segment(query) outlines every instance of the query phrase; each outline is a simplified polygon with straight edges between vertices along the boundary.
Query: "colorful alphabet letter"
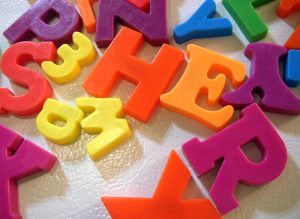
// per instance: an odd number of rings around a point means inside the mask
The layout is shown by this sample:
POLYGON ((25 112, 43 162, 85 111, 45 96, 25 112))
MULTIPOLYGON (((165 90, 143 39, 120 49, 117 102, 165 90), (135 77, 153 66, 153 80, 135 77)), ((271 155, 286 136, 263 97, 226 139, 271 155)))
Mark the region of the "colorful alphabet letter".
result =
POLYGON ((123 27, 120 32, 106 51, 85 82, 84 87, 87 92, 92 95, 101 98, 107 97, 115 84, 116 84, 121 77, 137 85, 137 87, 133 94, 129 99, 124 108, 125 113, 143 122, 147 122, 159 101, 160 95, 165 92, 169 84, 179 68, 184 63, 184 54, 179 50, 166 44, 164 44, 152 63, 150 64, 134 56, 143 43, 143 35, 128 28, 123 27))
POLYGON ((64 0, 39 0, 33 5, 16 21, 3 33, 6 38, 12 43, 29 40, 33 37, 38 37, 36 38, 42 41, 52 41, 59 45, 64 43, 70 41, 73 33, 80 28, 81 24, 81 20, 79 15, 75 7, 71 4, 64 0), (54 24, 47 24, 50 20, 56 17, 59 17, 59 22, 54 24))
MULTIPOLYGON (((92 5, 96 2, 98 2, 98 0, 77 0, 77 4, 85 27, 88 33, 94 33, 96 30, 96 19, 93 10, 92 5)), ((149 0, 128 0, 128 1, 138 8, 146 12, 149 11, 149 0)))
POLYGON ((220 96, 224 90, 226 82, 226 76, 230 78, 232 85, 236 88, 242 83, 246 75, 246 70, 244 64, 198 46, 190 44, 187 49, 187 54, 190 59, 190 61, 185 72, 177 84, 169 93, 161 95, 160 99, 162 106, 166 108, 196 120, 214 130, 219 130, 223 128, 231 118, 233 114, 233 107, 228 105, 219 110, 213 111, 208 110, 197 105, 196 100, 200 95, 208 95, 207 101, 210 106, 218 104, 220 96), (217 77, 213 79, 209 78, 210 74, 215 73, 215 72, 220 73, 217 77))
POLYGON ((36 120, 36 124, 38 129, 40 133, 44 136, 50 141, 54 143, 63 145, 73 143, 79 135, 81 130, 80 126, 80 122, 84 117, 84 113, 76 107, 72 107, 49 98, 45 103, 43 109, 39 114, 36 120), (62 126, 56 125, 55 122, 60 122, 58 121, 66 123, 62 126))
POLYGON ((83 21, 86 31, 90 33, 94 33, 96 30, 96 18, 95 18, 92 5, 96 2, 98 2, 98 0, 77 0, 77 4, 79 9, 80 15, 83 21))
POLYGON ((102 156, 106 154, 131 136, 131 131, 127 121, 125 119, 117 118, 123 116, 122 108, 122 104, 120 99, 112 98, 106 98, 102 99, 98 98, 77 98, 76 101, 78 107, 84 112, 90 114, 81 121, 81 126, 84 131, 89 134, 101 134, 93 140, 87 144, 87 151, 90 156, 93 160, 97 160, 102 156))
POLYGON ((279 6, 277 10, 277 12, 278 16, 283 18, 287 17, 292 13, 298 10, 300 10, 300 1, 298 0, 280 0, 279 6))
POLYGON ((242 0, 244 1, 238 0, 222 0, 222 2, 224 6, 236 22, 247 39, 251 42, 259 41, 265 37, 268 31, 268 28, 264 22, 260 17, 254 9, 258 7, 266 4, 274 0, 242 0))
MULTIPOLYGON (((277 11, 277 15, 282 18, 286 18, 287 17, 291 14, 296 11, 299 11, 300 13, 300 0, 281 0, 277 11)), ((285 47, 288 49, 300 49, 300 44, 299 40, 300 36, 300 24, 295 31, 285 44, 285 47)))
POLYGON ((177 43, 183 43, 190 40, 200 38, 204 38, 224 36, 231 35, 232 33, 232 26, 229 20, 225 18, 213 18, 216 13, 216 3, 212 0, 206 0, 192 16, 189 20, 182 24, 176 26, 173 32, 173 37, 177 43))
POLYGON ((285 72, 284 76, 284 80, 289 87, 296 87, 300 82, 300 51, 298 50, 291 50, 288 52, 288 56, 287 58, 285 72))
POLYGON ((264 110, 269 112, 289 114, 300 114, 300 100, 290 91, 281 78, 279 70, 279 58, 286 54, 287 50, 283 47, 275 44, 265 43, 254 43, 248 45, 245 51, 245 55, 252 60, 252 76, 241 86, 236 91, 225 93, 222 97, 221 102, 226 105, 228 104, 232 105, 236 108, 243 108, 255 102, 253 94, 258 94, 261 99, 259 106, 264 110))
POLYGON ((99 3, 99 7, 97 24, 96 37, 96 42, 99 47, 107 47, 111 43, 115 36, 116 28, 116 21, 120 20, 132 28, 142 32, 147 42, 154 46, 158 46, 168 42, 167 20, 166 17, 166 0, 150 0, 150 12, 146 13, 143 11, 137 8, 126 0, 120 0, 116 1, 112 0, 101 0, 99 3))
POLYGON ((9 113, 22 116, 27 116, 36 114, 41 110, 46 99, 52 96, 52 88, 46 79, 39 73, 31 69, 21 66, 27 63, 33 61, 39 64, 43 61, 50 60, 54 61, 55 59, 56 48, 54 44, 50 42, 37 43, 31 42, 21 42, 16 44, 15 44, 8 48, 3 55, 0 66, 3 72, 10 80, 23 87, 28 89, 24 95, 16 96, 7 88, 0 88, 0 114, 5 114, 9 113))
POLYGON ((81 67, 90 63, 94 60, 96 56, 96 52, 90 39, 83 34, 79 32, 75 32, 73 35, 73 41, 77 48, 76 50, 72 49, 71 47, 66 44, 62 45, 57 51, 58 56, 63 60, 63 64, 56 64, 51 61, 46 61, 42 63, 42 69, 48 76, 50 78, 57 83, 62 84, 67 83, 75 79, 79 74, 81 70, 81 67))
POLYGON ((29 141, 24 139, 20 136, 14 132, 0 125, 0 195, 0 218, 5 219, 20 219, 22 218, 19 212, 18 201, 18 196, 17 181, 34 174, 43 171, 50 171, 56 162, 56 157, 34 144, 29 141))
POLYGON ((161 219, 171 218, 182 219, 192 218, 203 219, 220 219, 222 218, 209 200, 210 199, 197 199, 183 200, 182 196, 191 177, 191 175, 189 171, 176 153, 177 152, 172 151, 161 178, 152 198, 138 198, 106 197, 102 197, 102 201, 108 210, 112 218, 117 219, 161 219))
POLYGON ((238 202, 233 194, 236 187, 239 182, 250 185, 260 185, 270 182, 278 177, 283 172, 287 159, 287 151, 284 143, 265 115, 259 108, 257 104, 253 104, 243 110, 239 121, 229 126, 215 135, 202 142, 195 138, 183 145, 183 151, 198 175, 202 175, 214 168, 216 160, 224 159, 222 165, 218 173, 210 191, 211 197, 222 214, 226 214, 238 206, 238 202), (262 152, 263 157, 261 161, 257 163, 250 161, 240 148, 251 141, 254 141, 262 152))

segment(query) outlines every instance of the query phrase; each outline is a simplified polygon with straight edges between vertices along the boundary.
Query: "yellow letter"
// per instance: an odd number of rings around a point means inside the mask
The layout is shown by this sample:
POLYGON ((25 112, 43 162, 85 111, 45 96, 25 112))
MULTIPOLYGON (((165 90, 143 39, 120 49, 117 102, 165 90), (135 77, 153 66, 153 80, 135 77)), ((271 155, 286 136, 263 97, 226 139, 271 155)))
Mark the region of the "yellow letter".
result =
POLYGON ((76 100, 78 107, 82 109, 86 113, 91 113, 90 115, 81 121, 81 126, 83 130, 89 134, 101 134, 93 140, 87 144, 87 151, 92 159, 94 160, 98 159, 118 145, 131 136, 131 131, 129 127, 128 123, 125 119, 115 118, 117 117, 121 117, 123 113, 122 110, 122 104, 120 99, 112 98, 78 98, 76 100))
POLYGON ((72 107, 49 98, 44 104, 43 109, 39 114, 36 120, 36 124, 39 131, 43 135, 50 141, 54 143, 63 145, 68 144, 74 142, 80 133, 81 128, 80 127, 80 122, 84 117, 84 113, 76 107, 72 107), (62 121, 66 124, 62 127, 53 124, 58 121, 62 121))
POLYGON ((77 77, 81 70, 81 66, 84 66, 92 62, 96 58, 96 53, 92 43, 86 36, 79 32, 73 32, 73 41, 75 45, 76 45, 78 49, 74 50, 69 45, 65 44, 60 47, 57 51, 58 56, 63 60, 62 64, 58 65, 50 61, 44 61, 42 64, 42 69, 51 79, 57 83, 61 84, 69 82, 77 77))

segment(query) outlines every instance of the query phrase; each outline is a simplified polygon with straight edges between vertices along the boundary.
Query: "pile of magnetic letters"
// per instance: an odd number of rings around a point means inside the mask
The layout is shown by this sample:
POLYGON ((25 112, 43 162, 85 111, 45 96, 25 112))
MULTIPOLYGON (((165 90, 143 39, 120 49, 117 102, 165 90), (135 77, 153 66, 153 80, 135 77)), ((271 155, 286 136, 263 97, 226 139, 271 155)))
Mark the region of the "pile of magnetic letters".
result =
MULTIPOLYGON (((38 0, 20 17, 2 33, 12 45, 1 56, 1 71, 13 83, 26 89, 26 94, 18 96, 7 88, 0 88, 0 115, 9 114, 23 118, 36 116, 36 125, 41 135, 51 142, 61 145, 67 145, 77 140, 81 130, 96 137, 86 145, 86 151, 92 160, 98 160, 131 137, 132 132, 124 115, 130 116, 142 122, 147 123, 158 106, 194 120, 217 132, 203 142, 196 138, 188 140, 182 147, 183 152, 193 169, 193 174, 200 176, 213 169, 218 161, 223 161, 210 190, 210 198, 184 200, 181 197, 191 177, 190 171, 174 150, 171 154, 152 198, 100 197, 112 218, 122 219, 161 218, 213 219, 219 218, 238 207, 238 201, 234 195, 237 184, 242 183, 253 186, 267 184, 281 175, 287 163, 287 152, 285 144, 263 111, 281 114, 296 115, 300 113, 300 101, 290 89, 300 83, 300 28, 296 29, 284 46, 271 43, 258 42, 267 36, 268 28, 255 9, 273 0, 223 0, 222 4, 250 43, 245 47, 245 56, 251 60, 252 66, 251 75, 246 79, 246 68, 243 63, 194 44, 188 44, 185 55, 181 50, 168 44, 169 38, 167 23, 167 0, 99 0, 98 16, 94 15, 92 6, 97 0, 77 0, 76 5, 63 0, 38 0), (91 97, 76 98, 76 106, 69 105, 53 98, 53 90, 48 80, 61 85, 71 83, 80 75, 82 68, 92 63, 98 57, 95 46, 107 49, 83 83, 83 88, 91 97), (124 106, 118 98, 109 98, 113 89, 120 79, 128 81, 137 86, 124 106), (255 142, 263 156, 261 162, 251 162, 240 148, 251 141, 255 142), (151 63, 136 57, 144 43, 148 43, 152 46, 160 46, 160 50, 151 63), (170 90, 170 85, 178 71, 187 61, 187 66, 177 84, 170 90), (216 110, 210 110, 205 107, 201 107, 197 100, 201 95, 207 98, 207 106, 223 106, 216 110), (38 72, 25 66, 30 62, 39 63, 44 74, 38 72), (91 33, 95 33, 95 44, 81 32, 82 28, 91 33), (240 119, 231 123, 235 109, 241 110, 240 119), (280 70, 280 62, 284 58, 284 73, 282 78, 280 70), (230 81, 232 89, 225 92, 226 80, 230 81), (54 18, 60 19, 54 24, 50 22, 54 18), (117 31, 117 24, 124 25, 117 31), (64 125, 59 125, 57 121, 62 121, 64 125), (35 37, 39 42, 31 41, 35 37), (219 73, 214 77, 210 76, 215 73, 219 73)), ((41 171, 50 171, 56 163, 57 157, 0 124, 1 159, 0 192, 0 219, 21 218, 18 208, 18 180, 41 171)), ((205 0, 188 20, 173 29, 173 37, 178 45, 194 39, 227 36, 232 34, 232 22, 225 18, 214 18, 216 14, 216 3, 212 0, 205 0)), ((281 0, 276 13, 281 18, 287 17, 295 11, 300 9, 300 0, 281 0)))

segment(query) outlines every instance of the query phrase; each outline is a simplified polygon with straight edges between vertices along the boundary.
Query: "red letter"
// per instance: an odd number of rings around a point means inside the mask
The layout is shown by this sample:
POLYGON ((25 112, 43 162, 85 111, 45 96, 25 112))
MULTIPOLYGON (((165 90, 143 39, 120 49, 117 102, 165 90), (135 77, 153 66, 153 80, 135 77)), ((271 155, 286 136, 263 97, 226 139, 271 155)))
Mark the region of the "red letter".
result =
POLYGON ((1 63, 1 68, 4 74, 17 84, 28 89, 26 94, 19 96, 15 96, 11 91, 6 88, 0 88, 0 114, 11 113, 11 114, 27 116, 39 113, 46 99, 52 96, 52 88, 48 82, 40 73, 22 66, 30 61, 36 61, 39 65, 43 61, 49 60, 54 61, 56 54, 56 48, 54 44, 50 42, 37 43, 29 42, 21 42, 11 46, 4 54, 1 63))

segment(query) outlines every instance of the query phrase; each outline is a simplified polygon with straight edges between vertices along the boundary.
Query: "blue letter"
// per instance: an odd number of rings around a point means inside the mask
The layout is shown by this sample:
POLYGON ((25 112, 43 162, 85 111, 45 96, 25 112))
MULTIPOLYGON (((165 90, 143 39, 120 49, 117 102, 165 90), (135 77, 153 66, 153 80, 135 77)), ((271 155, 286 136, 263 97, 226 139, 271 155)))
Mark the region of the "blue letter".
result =
POLYGON ((288 53, 288 55, 285 72, 284 79, 285 83, 290 87, 296 87, 300 82, 300 50, 290 50, 288 53))
POLYGON ((225 18, 220 18, 212 19, 216 13, 216 3, 212 0, 206 0, 192 16, 188 21, 175 27, 173 34, 174 39, 179 44, 193 39, 215 37, 231 35, 232 33, 232 26, 229 20, 225 18))

